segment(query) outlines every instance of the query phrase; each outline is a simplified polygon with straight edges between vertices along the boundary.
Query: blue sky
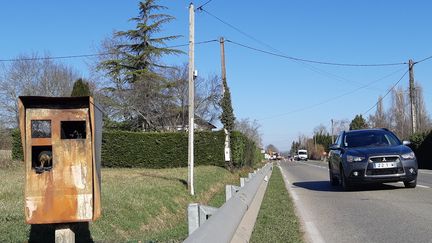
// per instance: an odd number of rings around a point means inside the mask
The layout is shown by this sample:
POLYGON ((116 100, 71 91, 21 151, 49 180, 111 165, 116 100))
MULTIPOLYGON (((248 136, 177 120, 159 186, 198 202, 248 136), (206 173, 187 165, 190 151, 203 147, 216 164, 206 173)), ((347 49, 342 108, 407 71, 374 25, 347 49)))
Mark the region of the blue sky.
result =
MULTIPOLYGON (((213 0, 204 7, 207 11, 233 25, 254 38, 250 38, 236 31, 204 12, 196 12, 196 41, 212 40, 221 37, 253 47, 290 56, 321 61, 344 63, 393 63, 406 62, 410 59, 419 60, 432 55, 432 20, 430 13, 432 2, 425 0, 408 2, 384 0, 380 1, 364 0, 360 1, 278 0, 257 1, 253 0, 213 0)), ((364 113, 398 80, 407 69, 407 65, 383 67, 339 67, 297 62, 253 51, 230 43, 226 43, 227 78, 232 94, 234 111, 237 118, 257 119, 261 126, 264 145, 271 143, 282 150, 288 150, 293 139, 297 139, 300 134, 311 135, 315 127, 322 124, 330 128, 330 120, 353 119, 355 115, 364 113), (371 83, 367 88, 358 88, 371 83)), ((115 30, 127 30, 134 26, 128 19, 137 15, 138 1, 52 1, 17 1, 4 2, 0 9, 0 59, 9 59, 25 53, 49 53, 54 56, 93 54, 100 42, 115 30)), ((160 0, 161 4, 168 7, 168 13, 176 17, 175 21, 166 26, 161 35, 178 34, 184 36, 170 44, 184 44, 188 42, 188 6, 191 1, 175 0, 160 0)), ((220 73, 220 55, 219 44, 215 42, 196 46, 196 68, 202 76, 220 73)), ((415 78, 424 88, 424 95, 427 108, 432 104, 431 60, 415 65, 415 78)), ((88 76, 88 59, 71 59, 62 61, 70 65, 85 77, 88 76)), ((163 61, 169 64, 180 64, 187 61, 187 55, 167 57, 163 61)), ((408 76, 398 84, 404 88, 408 88, 408 76)), ((197 7, 207 1, 193 1, 197 7)), ((384 103, 388 108, 389 96, 384 103)))

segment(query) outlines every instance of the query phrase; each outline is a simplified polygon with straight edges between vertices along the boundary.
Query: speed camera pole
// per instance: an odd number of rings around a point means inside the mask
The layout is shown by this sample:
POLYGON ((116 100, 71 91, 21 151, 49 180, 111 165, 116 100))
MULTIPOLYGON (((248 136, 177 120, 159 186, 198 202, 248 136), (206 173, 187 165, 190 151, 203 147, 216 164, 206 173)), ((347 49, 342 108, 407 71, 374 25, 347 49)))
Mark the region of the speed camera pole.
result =
POLYGON ((189 7, 189 77, 188 81, 189 89, 189 101, 188 116, 189 124, 188 129, 189 127, 188 146, 188 189, 190 190, 190 194, 194 196, 194 179, 193 181, 194 175, 194 7, 192 2, 189 7))

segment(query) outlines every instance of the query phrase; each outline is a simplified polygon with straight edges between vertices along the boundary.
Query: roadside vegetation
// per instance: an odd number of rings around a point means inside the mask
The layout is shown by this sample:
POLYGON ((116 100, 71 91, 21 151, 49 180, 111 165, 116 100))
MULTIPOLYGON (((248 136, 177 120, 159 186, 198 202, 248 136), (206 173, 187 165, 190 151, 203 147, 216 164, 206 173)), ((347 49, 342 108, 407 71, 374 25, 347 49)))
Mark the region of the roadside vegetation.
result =
POLYGON ((295 214, 294 205, 287 191, 279 167, 274 167, 272 175, 270 179, 257 219, 250 241, 251 242, 303 242, 303 234, 300 228, 300 224, 299 220, 295 214))
MULTIPOLYGON (((160 242, 179 242, 187 238, 187 204, 197 202, 217 207, 221 206, 224 202, 225 185, 238 183, 239 175, 244 172, 231 173, 223 168, 212 166, 200 166, 195 168, 195 196, 190 196, 186 186, 187 168, 158 169, 128 168, 102 168, 102 217, 95 222, 90 224, 91 237, 96 241, 123 242, 127 241, 160 242)), ((24 219, 24 202, 23 198, 24 174, 24 169, 22 165, 17 165, 18 162, 9 162, 7 166, 2 166, 0 173, 2 180, 2 187, 0 187, 0 242, 27 242, 30 232, 30 226, 26 225, 24 219)))

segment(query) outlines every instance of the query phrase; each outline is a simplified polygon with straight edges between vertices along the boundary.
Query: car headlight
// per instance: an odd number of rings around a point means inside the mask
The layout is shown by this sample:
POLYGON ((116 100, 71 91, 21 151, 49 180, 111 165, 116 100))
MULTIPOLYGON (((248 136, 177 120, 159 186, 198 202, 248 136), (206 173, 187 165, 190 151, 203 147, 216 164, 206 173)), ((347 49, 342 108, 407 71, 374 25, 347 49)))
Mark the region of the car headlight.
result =
POLYGON ((402 159, 408 160, 415 159, 415 155, 414 152, 408 152, 410 153, 403 154, 401 155, 402 159))
POLYGON ((358 156, 347 155, 347 162, 359 162, 364 160, 365 158, 366 157, 358 156))

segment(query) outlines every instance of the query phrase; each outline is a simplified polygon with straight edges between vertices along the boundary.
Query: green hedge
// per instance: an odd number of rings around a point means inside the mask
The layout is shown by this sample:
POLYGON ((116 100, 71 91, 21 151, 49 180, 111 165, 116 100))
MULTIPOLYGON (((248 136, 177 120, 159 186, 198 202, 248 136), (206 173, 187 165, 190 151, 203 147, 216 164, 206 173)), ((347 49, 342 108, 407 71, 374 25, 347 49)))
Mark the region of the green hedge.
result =
POLYGON ((419 167, 420 168, 428 169, 432 169, 432 132, 430 131, 428 132, 424 132, 416 133, 410 136, 409 139, 411 141, 411 145, 410 146, 413 150, 416 155, 419 167))
MULTIPOLYGON (((135 167, 158 168, 181 167, 186 167, 188 159, 188 133, 149 133, 135 132, 115 131, 103 132, 102 151, 102 165, 109 167, 135 167)), ((195 135, 195 160, 194 158, 195 165, 209 165, 224 166, 223 150, 224 146, 224 134, 221 132, 197 132, 195 135)))
MULTIPOLYGON (((188 154, 188 133, 152 133, 117 131, 104 131, 102 141, 102 165, 106 167, 134 167, 159 168, 186 167, 188 154)), ((215 132, 196 132, 194 145, 195 165, 213 165, 222 167, 226 166, 224 160, 224 146, 225 136, 222 130, 215 132)), ((232 152, 232 156, 234 167, 252 166, 261 160, 261 154, 255 143, 239 132, 233 132, 231 140, 232 152)), ((13 142, 12 155, 14 160, 23 160, 23 156, 19 129, 13 130, 13 142)))
POLYGON ((18 129, 14 129, 12 132, 12 159, 15 160, 23 161, 24 159, 22 146, 20 134, 20 130, 18 129))
POLYGON ((248 138, 240 132, 234 130, 231 137, 231 141, 233 165, 236 167, 241 167, 246 166, 253 167, 256 163, 260 162, 262 156, 260 150, 253 141, 248 138))

